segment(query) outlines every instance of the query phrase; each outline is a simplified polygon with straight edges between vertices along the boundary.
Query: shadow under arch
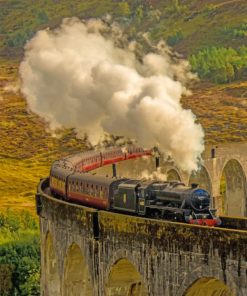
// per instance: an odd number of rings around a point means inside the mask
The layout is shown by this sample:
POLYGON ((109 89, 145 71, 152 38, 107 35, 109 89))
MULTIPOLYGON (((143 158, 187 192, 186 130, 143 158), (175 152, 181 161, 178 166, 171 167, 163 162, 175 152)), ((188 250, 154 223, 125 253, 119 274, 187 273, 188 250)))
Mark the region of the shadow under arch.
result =
POLYGON ((193 184, 191 183, 196 183, 198 184, 200 188, 202 188, 206 190, 212 194, 212 184, 210 176, 207 170, 204 166, 201 166, 199 170, 192 173, 189 180, 189 185, 193 184))
POLYGON ((246 186, 246 176, 244 172, 243 168, 237 159, 232 159, 227 161, 223 168, 221 176, 220 185, 220 192, 222 200, 221 203, 222 209, 224 214, 232 216, 246 216, 246 204, 247 206, 246 198, 247 200, 246 193, 247 193, 246 186))
POLYGON ((188 289, 184 292, 183 296, 235 296, 235 294, 231 291, 229 287, 224 284, 223 282, 215 278, 209 277, 206 277, 198 279, 190 285, 188 289))
POLYGON ((115 262, 111 268, 105 289, 105 296, 148 296, 147 290, 143 282, 141 275, 137 270, 135 266, 126 258, 122 258, 115 262))
POLYGON ((44 260, 45 268, 45 278, 46 276, 45 285, 45 295, 50 296, 60 296, 60 280, 58 270, 57 257, 56 259, 55 253, 52 236, 51 235, 49 231, 46 236, 45 247, 45 262, 44 260))
POLYGON ((80 247, 76 243, 72 243, 68 250, 66 255, 64 267, 62 296, 93 296, 93 289, 91 280, 87 264, 82 254, 80 247))
POLYGON ((181 181, 181 178, 177 170, 175 169, 169 169, 167 172, 167 181, 177 181, 175 180, 181 181))

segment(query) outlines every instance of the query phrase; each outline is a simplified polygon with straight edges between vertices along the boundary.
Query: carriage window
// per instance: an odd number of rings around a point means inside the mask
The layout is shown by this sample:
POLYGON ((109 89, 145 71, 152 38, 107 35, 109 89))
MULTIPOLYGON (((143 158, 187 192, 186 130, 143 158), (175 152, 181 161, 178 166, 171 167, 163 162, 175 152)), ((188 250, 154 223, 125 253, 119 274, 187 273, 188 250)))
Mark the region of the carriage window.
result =
POLYGON ((99 196, 99 192, 98 188, 99 188, 97 184, 95 187, 95 196, 98 197, 99 196))

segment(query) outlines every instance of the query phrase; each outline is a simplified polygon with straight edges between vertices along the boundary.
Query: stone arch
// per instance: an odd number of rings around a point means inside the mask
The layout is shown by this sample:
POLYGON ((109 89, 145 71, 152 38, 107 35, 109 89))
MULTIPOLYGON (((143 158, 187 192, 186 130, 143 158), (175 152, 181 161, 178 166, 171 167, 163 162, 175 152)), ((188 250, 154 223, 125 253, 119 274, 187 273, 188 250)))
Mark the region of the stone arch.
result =
POLYGON ((58 270, 58 264, 56 256, 52 237, 49 231, 46 236, 45 245, 45 259, 44 257, 45 263, 44 261, 45 267, 45 278, 46 276, 45 284, 46 282, 45 291, 45 295, 50 296, 50 295, 55 296, 59 296, 60 294, 60 280, 58 270))
POLYGON ((177 170, 174 168, 170 169, 167 171, 167 181, 172 181, 176 180, 181 181, 181 177, 178 171, 179 170, 177 170))
POLYGON ((230 288, 221 281, 215 278, 211 277, 204 277, 198 279, 192 283, 184 293, 183 296, 223 296, 221 295, 228 296, 234 296, 234 293, 232 292, 230 288))
POLYGON ((87 264, 79 246, 76 243, 72 243, 67 252, 64 265, 63 284, 62 296, 69 296, 71 295, 76 296, 93 296, 93 288, 92 283, 87 264))
POLYGON ((189 181, 189 185, 193 184, 191 183, 196 183, 202 188, 206 190, 212 194, 212 182, 208 171, 205 166, 201 166, 199 170, 194 172, 190 175, 189 181))
POLYGON ((220 187, 220 192, 222 199, 222 209, 224 214, 232 216, 246 216, 246 192, 247 194, 246 185, 246 176, 243 168, 240 162, 235 159, 231 159, 226 162, 224 166, 221 174, 220 187))
POLYGON ((222 270, 218 268, 210 269, 204 268, 206 267, 201 265, 192 269, 188 269, 183 281, 180 286, 176 294, 178 296, 204 296, 202 295, 209 296, 225 296, 225 294, 219 294, 217 288, 222 287, 224 284, 228 290, 229 289, 232 294, 226 294, 226 296, 233 296, 237 295, 237 286, 234 280, 232 273, 226 270, 222 274, 222 270), (202 279, 214 279, 216 284, 220 285, 215 285, 215 289, 214 294, 192 294, 197 289, 190 290, 191 294, 189 294, 188 291, 193 285, 197 283, 194 287, 195 288, 198 286, 203 287, 203 284, 208 284, 204 286, 206 286, 214 283, 214 281, 210 282, 204 281, 197 282, 202 279))
POLYGON ((132 260, 129 260, 126 256, 115 261, 109 268, 108 277, 106 281, 105 292, 105 296, 147 296, 148 294, 147 289, 142 278, 141 274, 135 266, 132 260))

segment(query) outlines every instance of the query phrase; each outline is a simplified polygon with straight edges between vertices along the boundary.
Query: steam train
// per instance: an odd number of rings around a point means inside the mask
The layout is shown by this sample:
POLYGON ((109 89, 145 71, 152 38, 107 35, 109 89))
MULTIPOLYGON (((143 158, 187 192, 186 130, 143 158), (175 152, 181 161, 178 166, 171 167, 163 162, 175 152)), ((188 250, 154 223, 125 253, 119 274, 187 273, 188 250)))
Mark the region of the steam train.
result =
POLYGON ((96 168, 104 164, 115 163, 116 159, 121 160, 133 158, 143 155, 150 155, 151 151, 136 147, 131 147, 124 152, 119 148, 113 149, 102 152, 91 152, 71 156, 57 161, 52 165, 50 173, 50 190, 53 195, 63 199, 99 209, 121 212, 143 216, 201 225, 214 226, 218 226, 221 222, 215 215, 215 210, 210 208, 210 195, 206 190, 198 188, 194 183, 191 188, 178 181, 171 182, 152 181, 113 177, 98 176, 88 173, 89 169, 96 168))

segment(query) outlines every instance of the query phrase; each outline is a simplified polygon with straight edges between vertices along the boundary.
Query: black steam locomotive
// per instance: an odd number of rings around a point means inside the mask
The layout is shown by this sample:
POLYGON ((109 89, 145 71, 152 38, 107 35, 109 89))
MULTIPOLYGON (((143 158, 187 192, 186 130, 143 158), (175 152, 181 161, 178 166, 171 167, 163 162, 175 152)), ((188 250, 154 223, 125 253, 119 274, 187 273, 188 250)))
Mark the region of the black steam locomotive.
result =
POLYGON ((215 215, 215 210, 210 208, 210 194, 203 189, 197 188, 197 186, 187 187, 182 182, 167 182, 138 180, 123 178, 112 178, 94 175, 87 173, 73 171, 57 165, 52 167, 50 177, 50 187, 52 194, 68 201, 73 201, 85 205, 94 207, 101 209, 135 214, 148 217, 152 217, 187 223, 211 226, 215 226, 220 225, 220 221, 215 215))

